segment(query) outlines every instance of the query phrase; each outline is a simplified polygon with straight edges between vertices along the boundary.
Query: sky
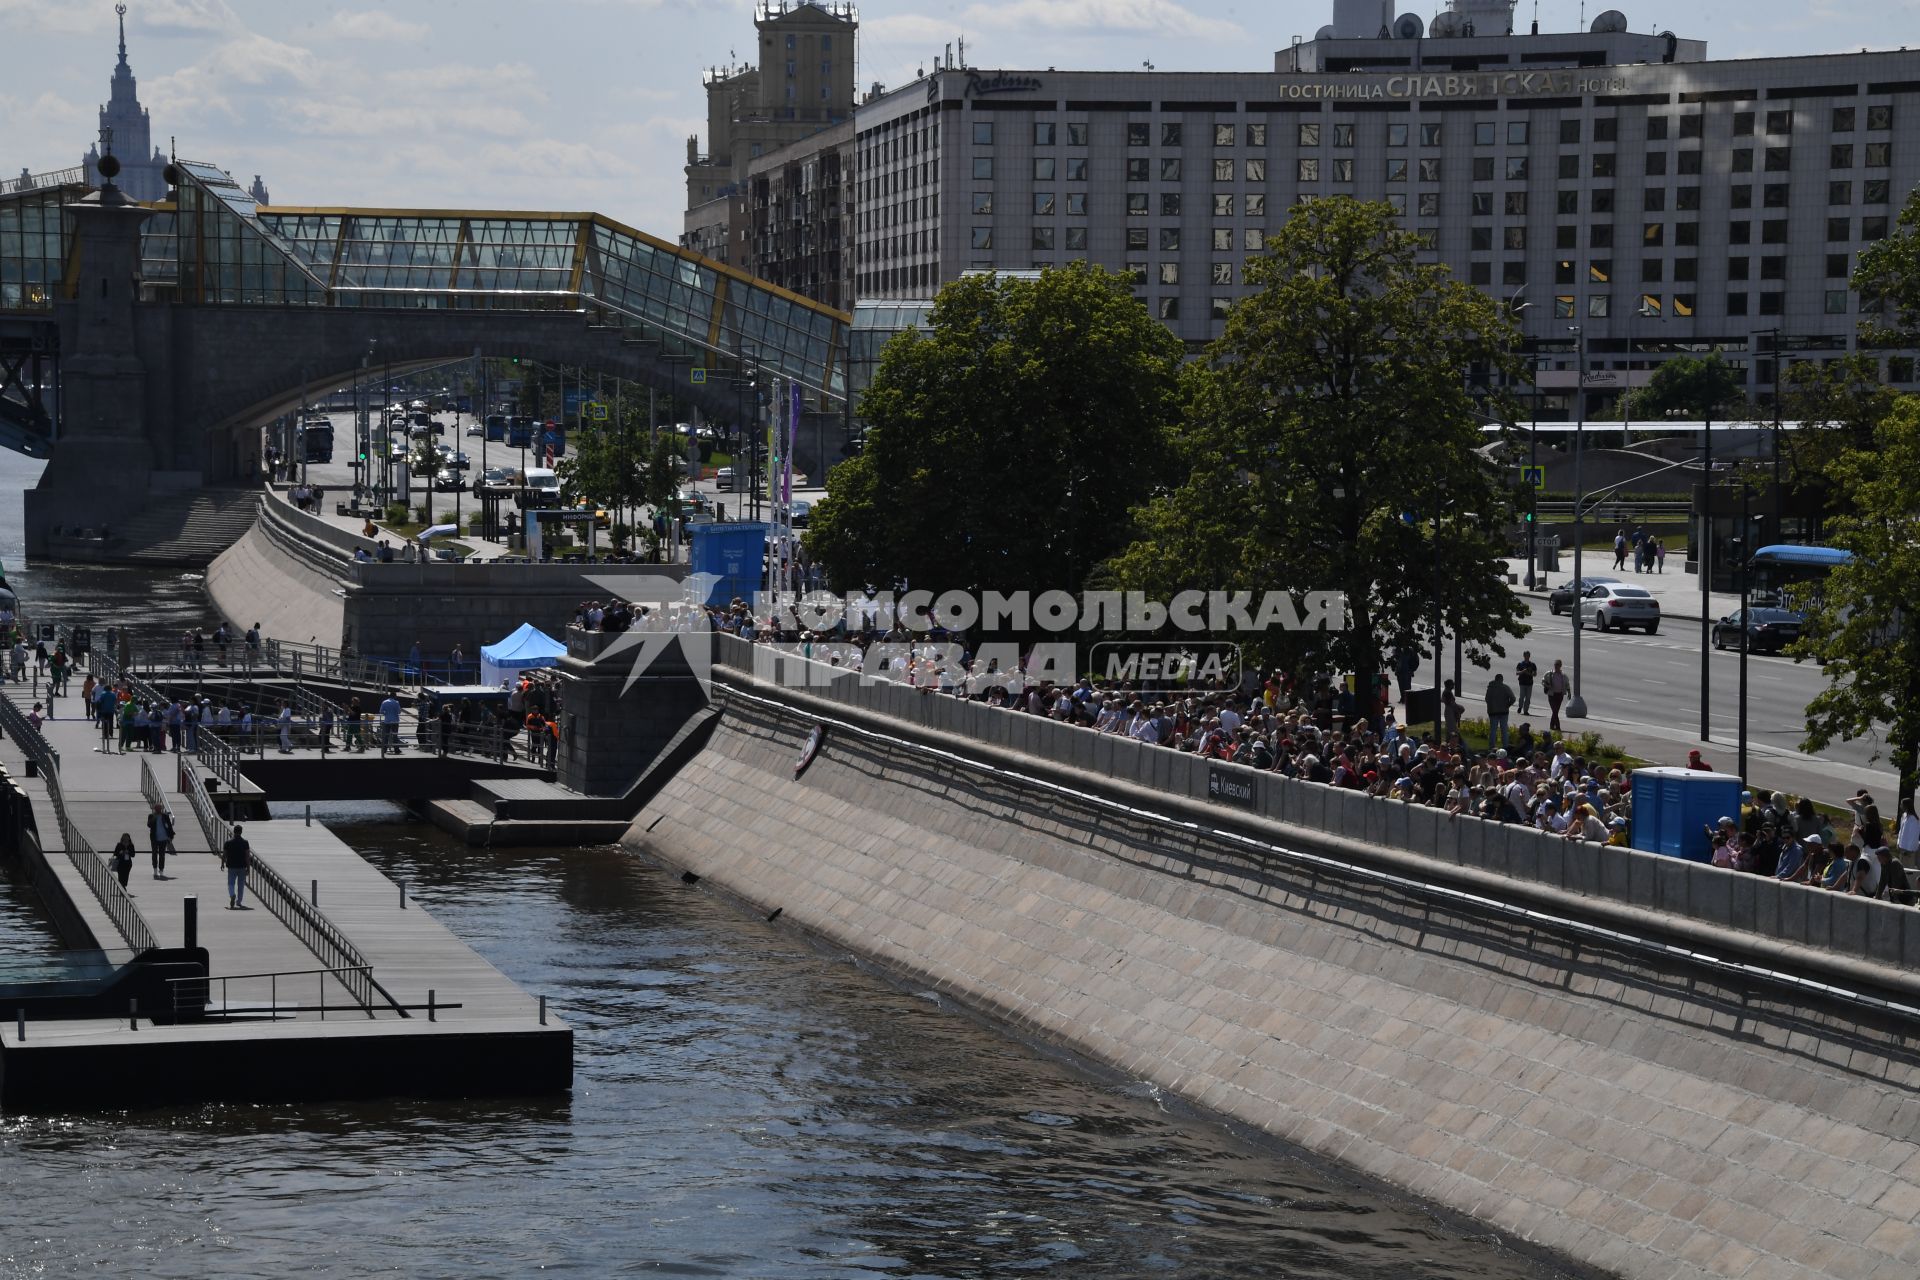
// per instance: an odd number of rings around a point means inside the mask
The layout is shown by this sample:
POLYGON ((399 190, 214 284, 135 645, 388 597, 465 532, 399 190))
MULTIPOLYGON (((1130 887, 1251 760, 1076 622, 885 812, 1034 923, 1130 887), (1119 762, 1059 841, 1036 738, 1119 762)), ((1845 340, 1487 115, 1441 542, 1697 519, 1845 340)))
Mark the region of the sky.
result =
MULTIPOLYGON (((230 170, 244 186, 261 173, 277 205, 596 211, 672 240, 680 231, 687 136, 704 132, 703 71, 754 49, 752 0, 127 0, 129 59, 159 147, 230 170)), ((1080 69, 1267 70, 1277 49, 1331 20, 1332 0, 863 0, 858 83, 904 84, 960 37, 974 66, 1080 69)), ((73 166, 94 139, 117 53, 112 0, 0 0, 0 175, 73 166)), ((1636 31, 1670 27, 1685 38, 1706 38, 1715 58, 1845 51, 1920 40, 1920 0, 1744 0, 1649 4, 1619 3, 1636 31)), ((1540 0, 1542 30, 1574 30, 1583 7, 1575 0, 1540 0)), ((1519 22, 1532 19, 1532 0, 1522 0, 1519 22)), ((1435 0, 1404 8, 1430 15, 1435 0)), ((1587 0, 1588 19, 1607 4, 1587 0)))

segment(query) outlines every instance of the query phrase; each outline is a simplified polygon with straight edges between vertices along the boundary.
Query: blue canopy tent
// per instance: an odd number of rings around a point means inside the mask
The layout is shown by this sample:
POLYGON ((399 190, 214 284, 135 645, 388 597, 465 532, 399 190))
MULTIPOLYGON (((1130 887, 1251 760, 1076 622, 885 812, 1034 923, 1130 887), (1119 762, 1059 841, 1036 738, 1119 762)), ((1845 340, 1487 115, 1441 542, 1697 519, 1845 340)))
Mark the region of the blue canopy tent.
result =
POLYGON ((497 644, 483 646, 481 652, 481 677, 484 684, 497 685, 529 669, 555 666, 567 650, 565 645, 550 638, 530 624, 524 624, 497 644))

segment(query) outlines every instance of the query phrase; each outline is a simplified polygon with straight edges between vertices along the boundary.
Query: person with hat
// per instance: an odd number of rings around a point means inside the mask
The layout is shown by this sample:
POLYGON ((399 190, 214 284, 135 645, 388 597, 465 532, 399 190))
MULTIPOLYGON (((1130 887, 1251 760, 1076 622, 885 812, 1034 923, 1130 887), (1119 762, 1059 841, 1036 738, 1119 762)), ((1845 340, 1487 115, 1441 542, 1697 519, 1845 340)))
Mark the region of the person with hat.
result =
POLYGON ((1712 766, 1703 760, 1701 751, 1695 748, 1688 751, 1687 768, 1691 770, 1712 772, 1712 766))
POLYGON ((1824 844, 1821 836, 1816 832, 1788 842, 1781 855, 1774 878, 1787 883, 1806 883, 1813 872, 1813 864, 1817 856, 1824 856, 1824 844))
POLYGON ((1862 787, 1846 804, 1854 817, 1856 830, 1864 830, 1870 828, 1877 830, 1881 827, 1880 813, 1869 792, 1862 787))

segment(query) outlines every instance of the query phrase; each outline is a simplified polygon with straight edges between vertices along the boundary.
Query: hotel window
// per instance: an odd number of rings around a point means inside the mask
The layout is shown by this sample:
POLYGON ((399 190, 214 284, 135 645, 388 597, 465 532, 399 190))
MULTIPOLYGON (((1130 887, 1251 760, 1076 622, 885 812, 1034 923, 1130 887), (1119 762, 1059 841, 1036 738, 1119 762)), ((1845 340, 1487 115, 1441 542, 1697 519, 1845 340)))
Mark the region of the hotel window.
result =
POLYGON ((1494 180, 1495 166, 1494 156, 1477 156, 1472 158, 1472 180, 1476 183, 1488 183, 1494 180))
POLYGON ((1036 216, 1052 216, 1055 212, 1055 195, 1050 192, 1036 192, 1033 196, 1033 211, 1036 216))
POLYGON ((1161 320, 1174 320, 1179 318, 1179 299, 1175 297, 1161 297, 1158 303, 1158 315, 1161 320))
POLYGON ((1734 113, 1731 132, 1734 137, 1753 136, 1755 129, 1755 113, 1751 111, 1734 113))
POLYGON ((1610 259, 1597 259, 1589 263, 1589 279, 1590 283, 1605 285, 1611 283, 1612 277, 1612 263, 1610 259))
POLYGON ((1127 228, 1125 239, 1126 249, 1130 252, 1147 250, 1149 246, 1148 241, 1148 230, 1144 228, 1127 228))
POLYGON ((1914 381, 1915 363, 1914 357, 1889 357, 1887 369, 1887 378, 1889 382, 1906 383, 1914 381))
POLYGON ((1884 204, 1888 202, 1890 189, 1888 181, 1883 179, 1865 181, 1863 185, 1863 202, 1867 204, 1884 204))
POLYGON ((1789 110, 1776 110, 1767 112, 1766 121, 1766 132, 1770 135, 1790 135, 1793 128, 1793 112, 1789 110))
POLYGON ((1783 281, 1786 277, 1786 260, 1784 255, 1763 256, 1760 261, 1760 278, 1764 281, 1783 281))
POLYGON ((1562 215, 1577 215, 1579 211, 1579 192, 1575 190, 1563 190, 1556 193, 1556 212, 1562 215))
POLYGON ((1478 191, 1471 193, 1470 201, 1471 215, 1477 217, 1492 216, 1494 207, 1494 196, 1492 192, 1478 191))
POLYGON ((1642 283, 1658 283, 1663 281, 1664 275, 1664 260, 1656 258, 1650 258, 1642 261, 1641 279, 1642 283))
POLYGON ((1528 144, 1530 139, 1530 122, 1526 120, 1509 121, 1507 128, 1507 144, 1513 146, 1523 146, 1528 144))
POLYGON ((1174 157, 1163 157, 1160 162, 1160 180, 1164 182, 1178 182, 1182 180, 1182 162, 1180 158, 1174 157))
POLYGON ((1407 212, 1407 195, 1401 191, 1386 195, 1386 201, 1395 214, 1403 217, 1407 212))
POLYGON ((1671 300, 1674 313, 1676 317, 1689 318, 1694 315, 1696 308, 1696 296, 1691 293, 1679 293, 1672 296, 1671 300))
POLYGON ((1125 264, 1123 274, 1128 278, 1128 282, 1132 288, 1138 289, 1145 288, 1147 281, 1147 272, 1145 264, 1137 261, 1129 261, 1125 264))
POLYGON ((1231 124, 1215 124, 1214 129, 1214 145, 1217 149, 1221 147, 1230 148, 1236 146, 1236 127, 1231 124))
POLYGON ((1032 249, 1050 251, 1055 247, 1055 229, 1050 226, 1036 226, 1032 228, 1032 249))
POLYGON ((1789 224, 1787 219, 1769 219, 1762 224, 1762 243, 1783 245, 1788 243, 1788 234, 1789 224))
POLYGON ((1677 173, 1683 176, 1694 176, 1701 175, 1703 171, 1703 153, 1697 149, 1679 152, 1677 156, 1677 173))
POLYGON ((1083 122, 1076 122, 1067 124, 1067 130, 1068 146, 1088 146, 1088 124, 1083 122))
POLYGON ((1743 257, 1729 259, 1727 276, 1730 281, 1747 281, 1750 277, 1750 265, 1751 259, 1743 257))
POLYGON ((1213 199, 1213 216, 1217 218, 1234 216, 1234 196, 1230 194, 1214 194, 1213 199))
POLYGON ((1668 119, 1663 116, 1650 116, 1647 120, 1647 140, 1652 141, 1666 140, 1668 134, 1668 119))
POLYGON ((1161 227, 1159 233, 1159 243, 1161 251, 1172 252, 1177 252, 1180 248, 1181 229, 1177 227, 1161 227))
POLYGON ((1318 147, 1321 142, 1321 132, 1322 126, 1318 123, 1300 123, 1298 130, 1298 144, 1302 147, 1318 147))
POLYGON ((1703 137, 1703 116, 1698 113, 1684 115, 1679 118, 1679 137, 1683 139, 1695 139, 1703 137))
POLYGON ((1407 160, 1403 158, 1392 158, 1387 161, 1385 180, 1389 182, 1405 182, 1407 178, 1409 165, 1407 160))
POLYGON ((1828 202, 1830 206, 1845 206, 1852 204, 1853 190, 1853 183, 1842 181, 1828 183, 1828 202))
POLYGON ((1748 220, 1730 222, 1728 232, 1728 244, 1743 245, 1751 243, 1751 224, 1748 220))
POLYGON ((1248 158, 1245 163, 1245 177, 1248 182, 1265 182, 1267 177, 1267 161, 1263 158, 1248 158))
POLYGON ((1146 217, 1149 211, 1148 198, 1145 192, 1127 193, 1126 200, 1126 211, 1128 217, 1146 217))
POLYGON ((1562 145, 1578 145, 1582 140, 1582 122, 1578 117, 1564 118, 1559 122, 1559 140, 1562 145))
POLYGON ((1506 162, 1506 176, 1509 181, 1525 181, 1529 175, 1529 159, 1524 156, 1509 156, 1506 162))
POLYGON ((1066 204, 1066 213, 1071 216, 1086 216, 1088 207, 1088 198, 1086 193, 1082 192, 1068 193, 1066 204))
POLYGON ((1863 218, 1861 222, 1860 239, 1865 242, 1876 242, 1886 239, 1888 234, 1889 220, 1883 216, 1863 218))
POLYGON ((1567 320, 1575 318, 1575 299, 1573 295, 1556 295, 1554 302, 1554 319, 1567 320))
POLYGON ((1233 282, 1233 265, 1228 262, 1216 262, 1211 265, 1211 282, 1215 285, 1226 285, 1230 286, 1233 282))
POLYGON ((1854 161, 1854 149, 1852 144, 1836 144, 1830 147, 1830 169, 1845 169, 1853 167, 1854 161))
POLYGON ((1765 150, 1764 170, 1768 172, 1790 172, 1790 147, 1770 147, 1765 150))
POLYGON ((1657 187, 1646 189, 1643 193, 1643 210, 1647 212, 1657 212, 1664 211, 1666 207, 1666 189, 1657 187))
POLYGON ((1729 187, 1729 207, 1736 210, 1750 209, 1753 205, 1753 188, 1751 184, 1740 184, 1729 187))
POLYGON ((1589 295, 1588 304, 1588 318, 1607 318, 1610 314, 1610 295, 1602 294, 1589 295))
POLYGON ((1658 222, 1643 224, 1643 245, 1647 247, 1658 247, 1664 245, 1665 239, 1665 224, 1658 222))
POLYGON ((1474 141, 1476 146, 1494 146, 1497 139, 1497 125, 1491 121, 1476 121, 1474 127, 1474 141))
POLYGON ((1158 265, 1158 277, 1160 285, 1179 285, 1179 264, 1175 262, 1163 262, 1158 265))
POLYGON ((1576 180, 1580 177, 1581 165, 1581 157, 1576 153, 1561 153, 1557 158, 1557 175, 1562 180, 1576 180))
POLYGON ((1503 264, 1503 278, 1502 282, 1504 286, 1520 286, 1527 283, 1527 264, 1523 261, 1508 261, 1503 264))
POLYGON ((1267 144, 1267 125, 1263 123, 1246 125, 1246 138, 1248 146, 1256 148, 1264 148, 1267 144))
POLYGON ((1688 186, 1675 189, 1676 200, 1675 208, 1681 211, 1698 211, 1701 206, 1701 188, 1697 186, 1688 186))
POLYGON ((1231 299, 1223 297, 1213 297, 1211 301, 1211 318, 1215 321, 1225 321, 1229 316, 1232 304, 1231 299))
POLYGON ((993 176, 993 157, 976 157, 973 161, 973 177, 977 180, 991 180, 993 176))
POLYGON ((1246 252, 1255 253, 1264 252, 1265 248, 1264 230, 1260 228, 1246 228, 1243 233, 1243 248, 1246 252))
POLYGON ((1211 240, 1212 250, 1216 252, 1232 252, 1233 235, 1232 228, 1213 228, 1211 240))
POLYGON ((1065 176, 1068 181, 1087 181, 1087 157, 1069 157, 1065 163, 1065 176))
POLYGON ((1749 314, 1749 296, 1746 292, 1730 293, 1727 298, 1726 313, 1729 317, 1743 317, 1749 314))
POLYGON ((1891 144, 1883 142, 1867 143, 1864 149, 1864 158, 1865 168, 1890 168, 1891 152, 1891 144))
POLYGON ((1168 147, 1178 147, 1182 145, 1182 124, 1175 122, 1163 123, 1161 134, 1161 145, 1168 147))
POLYGON ((1699 242, 1699 235, 1700 225, 1696 222, 1682 222, 1675 225, 1675 233, 1674 244, 1681 246, 1697 246, 1699 242))
POLYGON ((1264 217, 1266 196, 1263 192, 1245 195, 1244 213, 1250 217, 1264 217))
POLYGON ((1316 157, 1308 157, 1297 160, 1297 178, 1300 183, 1311 183, 1318 182, 1320 178, 1320 160, 1316 157))
POLYGON ((973 126, 973 141, 975 145, 985 146, 993 144, 993 122, 976 122, 973 126))
POLYGON ((1760 294, 1759 314, 1763 316, 1777 316, 1783 314, 1784 293, 1777 292, 1764 292, 1760 294))
POLYGON ((1751 148, 1735 149, 1731 154, 1730 172, 1735 173, 1752 173, 1754 168, 1754 154, 1751 148))
POLYGON ((1420 192, 1418 199, 1418 211, 1420 217, 1438 217, 1440 210, 1440 201, 1439 192, 1420 192))
POLYGON ((1593 141, 1597 143, 1611 143, 1617 141, 1618 123, 1617 118, 1609 117, 1605 117, 1594 120, 1593 141))
POLYGON ((1442 125, 1436 122, 1429 122, 1420 124, 1420 146, 1425 147, 1437 147, 1441 145, 1443 140, 1442 125))
POLYGON ((1558 285, 1570 285, 1575 283, 1575 263, 1567 258, 1556 261, 1554 283, 1558 285))
POLYGON ((1150 145, 1151 135, 1150 124, 1142 122, 1129 122, 1127 126, 1127 146, 1132 147, 1144 147, 1150 145))
POLYGON ((1616 157, 1614 153, 1598 153, 1592 156, 1592 166, 1591 177, 1598 179, 1610 179, 1616 175, 1616 157))
POLYGON ((1831 133, 1848 133, 1854 131, 1856 122, 1856 109, 1851 107, 1833 108, 1831 120, 1831 133))
POLYGON ((1477 252, 1492 250, 1492 229, 1488 227, 1477 226, 1470 229, 1470 250, 1477 252))
POLYGON ((1349 123, 1345 124, 1335 123, 1332 128, 1332 145, 1337 148, 1352 148, 1355 144, 1355 126, 1349 123))
POLYGON ((1848 277, 1850 273, 1850 255, 1843 253, 1826 255, 1826 276, 1831 279, 1836 278, 1843 279, 1848 277))
POLYGON ((1838 242, 1843 243, 1851 240, 1851 220, 1847 218, 1828 218, 1827 225, 1827 241, 1832 242, 1838 242))
POLYGON ((1034 127, 1034 146, 1051 146, 1055 144, 1056 138, 1056 125, 1052 122, 1035 122, 1034 127))
POLYGON ((1469 264, 1469 284, 1478 287, 1486 287, 1491 285, 1491 264, 1487 262, 1474 262, 1469 264))
POLYGON ((1578 227, 1571 225, 1560 225, 1555 228, 1555 245, 1556 249, 1570 250, 1578 247, 1578 227))
POLYGON ((1504 201, 1504 210, 1507 216, 1525 216, 1528 211, 1528 194, 1523 191, 1505 193, 1504 201))
POLYGON ((1890 130, 1893 126, 1893 107, 1889 105, 1880 105, 1867 107, 1867 128, 1873 131, 1890 130))
POLYGON ((1655 151, 1644 154, 1644 173, 1649 176, 1665 176, 1667 172, 1667 153, 1663 151, 1655 151))
POLYGON ((1213 181, 1218 182, 1231 182, 1235 180, 1236 162, 1231 158, 1217 158, 1213 164, 1213 181))
POLYGON ((1146 182, 1150 180, 1149 161, 1145 158, 1134 158, 1126 160, 1126 181, 1130 183, 1139 182, 1146 182))
POLYGON ((1438 183, 1441 179, 1442 172, 1441 161, 1437 158, 1422 158, 1418 164, 1419 180, 1424 183, 1438 183))
POLYGON ((1176 192, 1166 192, 1161 194, 1160 203, 1160 215, 1166 217, 1178 217, 1181 212, 1181 194, 1176 192))
POLYGON ((993 211, 993 194, 989 192, 973 192, 972 197, 972 212, 976 215, 991 215, 993 211))
POLYGON ((1333 181, 1343 183, 1351 183, 1354 179, 1354 161, 1349 158, 1336 158, 1331 161, 1331 177, 1333 181))
POLYGON ((971 247, 976 250, 989 249, 993 248, 993 229, 989 227, 973 227, 971 235, 971 247))
POLYGON ((1527 232, 1525 227, 1509 227, 1504 229, 1503 240, 1505 249, 1513 251, 1524 251, 1527 247, 1527 232))
POLYGON ((1051 156, 1035 158, 1033 162, 1033 177, 1037 180, 1052 181, 1055 176, 1055 159, 1051 156))
POLYGON ((1392 147, 1404 147, 1408 145, 1409 135, 1409 126, 1405 123, 1390 123, 1388 127, 1388 139, 1387 146, 1392 147))
POLYGON ((1611 248, 1614 244, 1614 227, 1610 224, 1596 224, 1590 227, 1589 242, 1589 248, 1611 248))

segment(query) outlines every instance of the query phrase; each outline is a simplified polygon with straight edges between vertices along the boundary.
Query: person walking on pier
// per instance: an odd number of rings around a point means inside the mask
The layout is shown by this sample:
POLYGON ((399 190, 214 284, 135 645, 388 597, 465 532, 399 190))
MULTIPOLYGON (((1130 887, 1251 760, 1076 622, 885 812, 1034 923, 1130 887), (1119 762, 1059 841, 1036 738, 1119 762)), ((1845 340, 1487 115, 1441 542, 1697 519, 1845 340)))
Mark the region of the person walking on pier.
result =
POLYGON ((281 700, 277 720, 279 743, 279 754, 293 754, 292 740, 293 714, 289 701, 281 700))
POLYGON ((365 748, 362 735, 365 716, 358 696, 350 699, 343 727, 343 746, 348 752, 359 753, 365 748))
POLYGON ((260 625, 257 621, 247 631, 244 636, 246 669, 250 672, 259 661, 261 645, 261 634, 260 625))
POLYGON ((135 856, 135 846, 130 833, 123 832, 111 855, 111 866, 123 890, 127 888, 131 870, 135 856))
POLYGON ((164 879, 164 868, 167 854, 173 850, 174 830, 172 817, 160 802, 155 802, 147 819, 153 876, 157 880, 164 879))
POLYGON ((319 747, 323 758, 332 747, 331 738, 336 724, 331 702, 323 706, 318 721, 319 747))
POLYGON ((16 637, 12 645, 9 656, 9 675, 12 682, 24 682, 26 678, 26 667, 28 652, 23 638, 16 637))
POLYGON ((244 896, 247 876, 251 863, 251 851, 249 842, 243 837, 241 825, 235 825, 222 850, 222 866, 226 870, 229 895, 229 909, 244 909, 244 896))
POLYGON ((213 641, 218 652, 218 662, 223 667, 228 665, 228 646, 230 642, 230 633, 226 623, 222 621, 216 628, 213 634, 213 641))
POLYGON ((1547 697, 1550 709, 1549 731, 1561 732, 1560 709, 1570 690, 1570 681, 1563 669, 1563 661, 1556 659, 1552 668, 1543 679, 1543 691, 1547 697))
POLYGON ((401 714, 401 707, 394 692, 390 690, 380 704, 381 728, 381 753, 383 757, 391 750, 396 754, 400 754, 399 734, 401 714))

